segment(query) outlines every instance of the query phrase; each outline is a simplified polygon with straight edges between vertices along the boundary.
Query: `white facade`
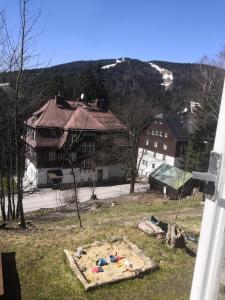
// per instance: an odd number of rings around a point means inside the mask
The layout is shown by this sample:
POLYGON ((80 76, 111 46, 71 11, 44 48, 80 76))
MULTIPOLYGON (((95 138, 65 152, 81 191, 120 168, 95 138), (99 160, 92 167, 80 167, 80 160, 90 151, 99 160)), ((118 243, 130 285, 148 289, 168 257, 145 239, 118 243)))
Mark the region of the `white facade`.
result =
MULTIPOLYGON (((102 181, 104 181, 121 178, 125 175, 121 165, 110 165, 106 166, 96 167, 94 171, 91 169, 87 169, 83 170, 79 168, 74 169, 76 175, 76 179, 78 183, 83 183, 95 180, 97 180, 98 170, 102 170, 102 181)), ((40 186, 44 186, 48 184, 48 171, 55 170, 59 170, 59 167, 55 168, 39 168, 41 169, 36 168, 34 164, 28 159, 26 159, 26 170, 24 178, 25 186, 29 184, 29 186, 35 188, 40 186)), ((70 168, 64 168, 66 169, 61 169, 63 174, 62 180, 62 184, 68 184, 73 183, 73 179, 72 172, 70 168)))
POLYGON ((148 177, 150 173, 160 166, 162 163, 166 163, 172 166, 180 167, 180 158, 178 157, 174 157, 155 152, 141 148, 139 148, 138 159, 138 168, 139 176, 143 176, 148 177))

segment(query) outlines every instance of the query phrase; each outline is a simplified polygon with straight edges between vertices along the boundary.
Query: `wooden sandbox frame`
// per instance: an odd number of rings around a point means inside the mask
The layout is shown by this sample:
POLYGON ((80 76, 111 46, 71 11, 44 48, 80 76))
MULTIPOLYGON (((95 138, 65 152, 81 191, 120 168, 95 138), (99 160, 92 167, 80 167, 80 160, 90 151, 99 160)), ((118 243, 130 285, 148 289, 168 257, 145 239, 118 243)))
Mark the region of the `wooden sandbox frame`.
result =
POLYGON ((86 291, 101 286, 108 284, 119 282, 124 280, 138 277, 148 272, 152 272, 158 268, 158 265, 151 259, 144 254, 142 250, 137 247, 136 245, 129 241, 129 239, 125 237, 121 238, 116 238, 112 240, 108 241, 97 241, 91 244, 86 245, 82 246, 82 249, 87 252, 92 248, 96 248, 101 247, 108 244, 108 243, 113 244, 117 243, 119 249, 120 242, 123 246, 124 250, 126 246, 128 251, 132 252, 133 257, 136 256, 140 262, 140 259, 142 262, 141 267, 134 268, 132 272, 121 273, 113 278, 104 279, 104 272, 99 275, 101 279, 93 281, 88 280, 84 273, 81 269, 79 264, 79 260, 72 254, 75 253, 65 249, 64 251, 65 257, 70 267, 83 285, 86 291))

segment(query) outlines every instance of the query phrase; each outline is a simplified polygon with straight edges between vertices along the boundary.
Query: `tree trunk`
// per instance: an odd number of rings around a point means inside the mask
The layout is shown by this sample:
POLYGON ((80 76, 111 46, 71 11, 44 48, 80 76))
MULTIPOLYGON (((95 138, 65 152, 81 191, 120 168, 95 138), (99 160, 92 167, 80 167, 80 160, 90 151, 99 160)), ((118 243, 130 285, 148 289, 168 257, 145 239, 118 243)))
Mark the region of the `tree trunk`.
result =
POLYGON ((135 182, 136 176, 132 175, 130 179, 130 187, 129 194, 135 193, 134 192, 135 182))
POLYGON ((0 173, 0 183, 1 187, 0 192, 1 190, 0 195, 0 200, 1 212, 3 221, 6 221, 5 203, 5 195, 4 191, 3 178, 0 173))
POLYGON ((14 181, 13 174, 12 174, 11 178, 11 182, 12 198, 12 217, 14 220, 16 216, 15 201, 15 192, 14 181))
POLYGON ((76 207, 78 219, 79 221, 80 228, 83 228, 82 223, 81 217, 80 215, 78 202, 77 193, 77 187, 76 178, 75 174, 74 169, 71 162, 70 161, 71 166, 71 170, 73 178, 74 184, 74 199, 76 207))
POLYGON ((22 181, 23 177, 21 173, 21 167, 19 163, 18 165, 18 172, 19 170, 17 177, 17 193, 18 197, 17 202, 18 203, 17 205, 20 218, 20 224, 21 228, 26 229, 25 216, 24 217, 23 202, 23 198, 22 181))
POLYGON ((10 179, 10 175, 8 171, 6 178, 7 182, 7 189, 8 205, 7 220, 10 220, 12 217, 12 209, 11 196, 11 192, 10 179))

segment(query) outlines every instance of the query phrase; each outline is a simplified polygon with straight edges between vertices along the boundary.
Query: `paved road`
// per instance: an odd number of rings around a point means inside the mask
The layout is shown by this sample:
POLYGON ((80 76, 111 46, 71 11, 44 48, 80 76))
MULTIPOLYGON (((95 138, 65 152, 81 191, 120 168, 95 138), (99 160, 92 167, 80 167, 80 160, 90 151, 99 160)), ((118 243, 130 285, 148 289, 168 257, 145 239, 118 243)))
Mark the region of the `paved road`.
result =
MULTIPOLYGON (((23 202, 24 206, 24 211, 26 212, 36 210, 42 208, 47 208, 56 207, 62 205, 63 199, 71 195, 72 191, 70 190, 62 191, 49 189, 41 189, 31 194, 25 194, 23 202)), ((128 194, 129 192, 129 184, 122 184, 124 185, 119 185, 100 187, 96 187, 95 193, 99 199, 103 199, 116 197, 128 194)), ((90 199, 91 193, 91 188, 87 187, 79 188, 79 201, 84 202, 90 199)), ((135 192, 143 192, 147 190, 149 184, 136 183, 135 188, 135 192)))

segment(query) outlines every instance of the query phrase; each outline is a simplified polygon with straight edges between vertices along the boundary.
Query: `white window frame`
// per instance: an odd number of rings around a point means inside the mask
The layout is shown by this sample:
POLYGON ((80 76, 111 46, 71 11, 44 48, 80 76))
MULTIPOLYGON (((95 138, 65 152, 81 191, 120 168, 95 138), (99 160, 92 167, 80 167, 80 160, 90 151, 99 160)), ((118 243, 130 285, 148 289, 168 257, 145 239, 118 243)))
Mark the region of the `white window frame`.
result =
POLYGON ((168 138, 168 133, 166 131, 164 134, 165 138, 168 138))
POLYGON ((164 143, 163 146, 163 150, 167 150, 168 148, 167 144, 164 143))
POLYGON ((157 148, 158 146, 158 142, 154 142, 154 147, 157 148))

